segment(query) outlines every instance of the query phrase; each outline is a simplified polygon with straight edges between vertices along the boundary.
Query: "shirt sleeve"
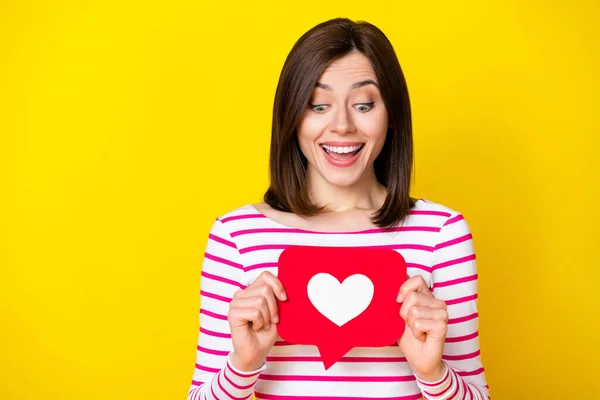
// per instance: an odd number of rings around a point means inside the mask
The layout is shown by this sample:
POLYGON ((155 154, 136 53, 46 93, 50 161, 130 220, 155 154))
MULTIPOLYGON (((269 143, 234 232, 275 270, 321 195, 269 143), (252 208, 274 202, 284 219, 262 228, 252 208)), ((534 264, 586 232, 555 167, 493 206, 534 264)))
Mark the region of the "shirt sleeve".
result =
POLYGON ((455 213, 449 217, 440 230, 438 244, 434 247, 432 262, 431 289, 434 296, 446 302, 449 319, 442 360, 446 367, 446 372, 443 378, 436 382, 426 382, 417 377, 417 383, 424 397, 429 400, 451 399, 456 400, 472 400, 489 399, 489 392, 480 355, 478 328, 479 315, 477 309, 478 287, 478 275, 473 240, 469 226, 461 213, 455 213))
POLYGON ((254 371, 242 372, 233 367, 229 358, 233 349, 230 329, 227 316, 231 299, 236 291, 245 288, 243 284, 244 268, 241 262, 238 249, 224 223, 218 217, 214 222, 209 235, 203 260, 200 282, 200 290, 199 333, 196 354, 196 362, 191 383, 186 400, 210 400, 217 399, 235 400, 251 398, 259 375, 265 369, 265 365, 254 371))

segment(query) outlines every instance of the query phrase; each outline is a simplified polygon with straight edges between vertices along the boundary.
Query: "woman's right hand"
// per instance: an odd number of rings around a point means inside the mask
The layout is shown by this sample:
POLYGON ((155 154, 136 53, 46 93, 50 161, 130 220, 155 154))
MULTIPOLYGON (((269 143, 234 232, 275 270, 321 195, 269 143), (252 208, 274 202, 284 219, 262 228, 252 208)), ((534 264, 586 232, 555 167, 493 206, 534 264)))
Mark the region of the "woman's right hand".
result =
POLYGON ((231 302, 228 317, 233 345, 233 353, 230 358, 234 367, 242 371, 253 371, 260 368, 266 360, 267 355, 276 341, 277 335, 276 325, 279 321, 276 298, 282 301, 287 300, 283 285, 276 276, 266 270, 252 283, 246 289, 235 292, 231 302))

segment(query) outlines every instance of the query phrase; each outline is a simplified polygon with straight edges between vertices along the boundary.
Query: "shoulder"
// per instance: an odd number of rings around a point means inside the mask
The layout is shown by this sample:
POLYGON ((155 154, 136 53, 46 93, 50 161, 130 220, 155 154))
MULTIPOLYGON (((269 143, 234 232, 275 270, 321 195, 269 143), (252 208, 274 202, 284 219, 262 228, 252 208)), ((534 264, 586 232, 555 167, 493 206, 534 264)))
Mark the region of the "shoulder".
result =
POLYGON ((445 252, 463 250, 467 253, 471 251, 469 246, 472 246, 472 233, 469 225, 460 211, 450 207, 425 199, 419 199, 414 210, 419 210, 424 211, 428 214, 434 214, 439 216, 435 223, 437 234, 437 243, 435 247, 436 250, 444 249, 445 252), (463 247, 459 246, 454 246, 462 243, 463 247))
POLYGON ((410 210, 425 214, 428 213, 443 216, 450 218, 458 215, 462 215, 461 212, 446 205, 439 203, 433 201, 425 198, 419 198, 416 202, 414 207, 410 210))
POLYGON ((255 218, 260 216, 260 214, 254 206, 250 204, 246 204, 221 214, 214 219, 224 224, 230 224, 231 221, 235 221, 244 220, 255 218))
POLYGON ((264 217, 252 204, 246 204, 218 215, 213 219, 212 230, 223 234, 224 235, 233 237, 236 236, 236 232, 243 231, 249 229, 255 228, 263 223, 264 217))
POLYGON ((461 232, 465 234, 470 233, 470 228, 461 211, 446 205, 424 198, 419 198, 415 205, 411 210, 410 214, 424 224, 435 227, 437 231, 441 233, 446 232, 440 236, 448 235, 450 230, 455 234, 461 232))

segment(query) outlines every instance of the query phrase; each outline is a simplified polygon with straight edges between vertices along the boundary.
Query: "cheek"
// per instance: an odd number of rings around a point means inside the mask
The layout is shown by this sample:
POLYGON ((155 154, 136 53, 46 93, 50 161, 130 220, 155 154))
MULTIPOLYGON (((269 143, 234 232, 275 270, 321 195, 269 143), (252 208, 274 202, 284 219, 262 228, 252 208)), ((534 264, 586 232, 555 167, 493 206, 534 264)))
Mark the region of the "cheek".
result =
POLYGON ((361 132, 372 142, 375 148, 382 146, 385 141, 386 136, 388 128, 387 119, 384 120, 380 118, 371 118, 360 121, 362 122, 358 127, 361 132))
POLYGON ((375 147, 371 156, 371 160, 374 161, 381 153, 385 144, 385 139, 386 135, 385 134, 376 142, 375 147))
POLYGON ((299 124, 297 129, 298 135, 298 139, 300 146, 304 152, 309 150, 310 146, 314 146, 316 141, 321 135, 323 131, 321 126, 322 124, 318 119, 309 117, 304 117, 299 124))
POLYGON ((298 127, 298 132, 302 139, 311 140, 317 139, 320 135, 324 128, 324 124, 322 119, 315 116, 305 115, 301 120, 298 127))

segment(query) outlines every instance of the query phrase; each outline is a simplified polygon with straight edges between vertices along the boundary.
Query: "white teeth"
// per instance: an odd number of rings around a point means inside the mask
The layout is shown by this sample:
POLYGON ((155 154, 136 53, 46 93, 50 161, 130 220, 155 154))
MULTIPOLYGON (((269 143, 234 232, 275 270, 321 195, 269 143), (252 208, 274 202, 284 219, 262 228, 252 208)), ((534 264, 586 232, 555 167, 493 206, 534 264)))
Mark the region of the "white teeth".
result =
POLYGON ((362 144, 357 146, 336 147, 323 144, 322 147, 326 149, 327 151, 332 152, 343 154, 346 153, 350 153, 359 150, 362 146, 362 144))

